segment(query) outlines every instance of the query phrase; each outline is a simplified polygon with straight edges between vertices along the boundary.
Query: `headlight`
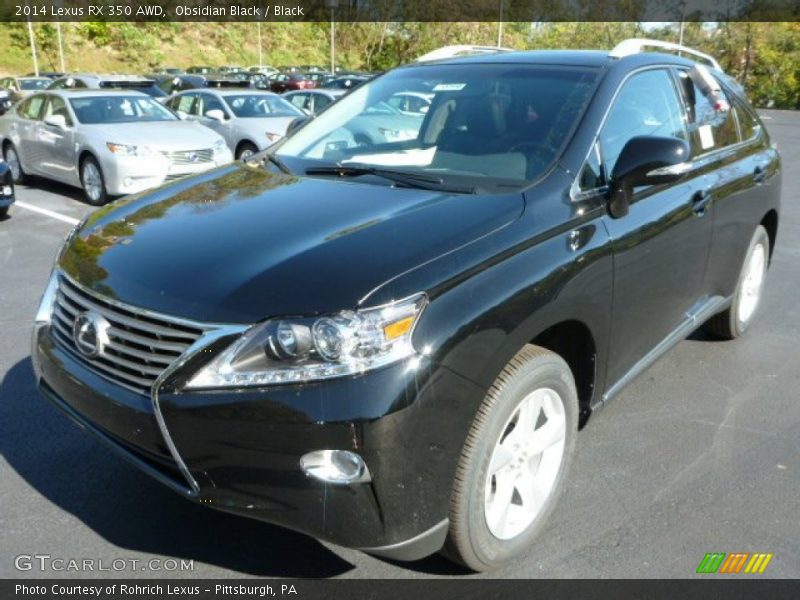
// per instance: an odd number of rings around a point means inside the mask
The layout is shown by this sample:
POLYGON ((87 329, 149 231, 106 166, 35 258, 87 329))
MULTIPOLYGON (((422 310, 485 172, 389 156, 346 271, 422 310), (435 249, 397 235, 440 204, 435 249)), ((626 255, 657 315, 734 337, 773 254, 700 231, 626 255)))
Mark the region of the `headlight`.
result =
POLYGON ((418 295, 380 307, 356 311, 345 311, 324 317, 271 320, 253 327, 194 376, 187 384, 188 388, 242 387, 304 382, 358 374, 399 361, 415 354, 411 341, 413 330, 427 302, 425 294, 418 295))
POLYGON ((107 142, 107 147, 113 154, 117 154, 127 156, 137 156, 137 147, 134 145, 119 144, 110 142, 107 142))
POLYGON ((269 132, 266 132, 266 136, 268 140, 272 143, 276 142, 282 138, 283 137, 281 134, 269 132))
POLYGON ((108 149, 114 154, 126 156, 147 157, 160 155, 160 153, 147 146, 141 146, 122 144, 107 142, 108 149))

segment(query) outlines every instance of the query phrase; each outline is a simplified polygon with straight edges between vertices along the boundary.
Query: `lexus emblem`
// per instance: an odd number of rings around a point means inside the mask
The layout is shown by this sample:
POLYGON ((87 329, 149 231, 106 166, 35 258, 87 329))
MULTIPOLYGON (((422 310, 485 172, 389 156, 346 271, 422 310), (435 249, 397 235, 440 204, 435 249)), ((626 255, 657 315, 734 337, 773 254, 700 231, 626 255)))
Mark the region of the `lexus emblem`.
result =
POLYGON ((79 314, 75 319, 73 326, 73 340, 77 348, 81 354, 88 358, 96 358, 102 355, 105 347, 108 342, 108 329, 110 325, 101 315, 93 311, 88 311, 79 314))
POLYGON ((188 158, 191 163, 195 163, 199 161, 199 156, 194 152, 193 152, 188 155, 188 158))

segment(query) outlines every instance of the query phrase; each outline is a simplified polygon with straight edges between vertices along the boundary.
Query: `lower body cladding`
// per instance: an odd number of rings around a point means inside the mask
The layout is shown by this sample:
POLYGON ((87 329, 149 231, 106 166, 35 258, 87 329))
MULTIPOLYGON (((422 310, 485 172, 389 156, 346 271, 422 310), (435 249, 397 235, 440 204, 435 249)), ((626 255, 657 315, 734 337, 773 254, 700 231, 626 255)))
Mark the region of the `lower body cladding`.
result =
POLYGON ((46 326, 35 334, 34 347, 40 390, 74 420, 103 439, 127 459, 182 494, 207 506, 284 526, 333 543, 403 560, 419 559, 440 549, 445 539, 450 498, 455 470, 474 411, 486 392, 448 369, 427 365, 411 371, 405 362, 357 377, 252 390, 181 393, 162 389, 158 397, 166 429, 197 487, 192 490, 173 459, 156 420, 151 399, 109 382, 53 341, 46 326), (365 480, 347 484, 328 483, 309 475, 301 466, 301 457, 318 450, 346 450, 361 456, 369 475, 365 480))

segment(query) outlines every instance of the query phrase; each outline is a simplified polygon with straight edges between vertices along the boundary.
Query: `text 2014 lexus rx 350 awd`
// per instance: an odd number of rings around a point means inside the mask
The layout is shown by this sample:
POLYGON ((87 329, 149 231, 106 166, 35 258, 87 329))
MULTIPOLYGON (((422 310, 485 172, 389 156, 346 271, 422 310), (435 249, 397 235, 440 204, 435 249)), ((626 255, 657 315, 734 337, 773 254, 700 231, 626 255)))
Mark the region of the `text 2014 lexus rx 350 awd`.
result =
POLYGON ((758 306, 779 223, 780 161, 766 130, 737 85, 709 57, 643 52, 633 41, 610 52, 537 52, 481 54, 400 67, 359 87, 261 155, 116 202, 95 212, 70 235, 59 256, 36 319, 33 352, 39 388, 55 405, 147 473, 196 502, 285 526, 334 543, 400 559, 415 559, 440 550, 474 570, 489 569, 522 552, 542 529, 560 496, 576 446, 579 423, 700 324, 721 338, 735 338, 748 330, 758 306), (396 110, 395 94, 421 92, 432 100, 426 112, 413 115, 396 110))

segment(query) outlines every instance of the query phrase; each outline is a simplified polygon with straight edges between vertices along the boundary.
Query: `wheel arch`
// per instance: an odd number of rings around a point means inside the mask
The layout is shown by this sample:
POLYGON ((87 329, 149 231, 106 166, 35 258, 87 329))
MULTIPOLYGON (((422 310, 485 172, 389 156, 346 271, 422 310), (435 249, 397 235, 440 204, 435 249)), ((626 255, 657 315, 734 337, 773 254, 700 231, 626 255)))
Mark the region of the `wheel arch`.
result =
POLYGON ((778 223, 778 214, 777 210, 773 208, 768 211, 761 220, 760 223, 766 230, 768 235, 770 245, 769 250, 769 258, 771 262, 777 237, 778 223))
POLYGON ((594 335, 588 325, 581 320, 571 319, 556 323, 544 329, 532 338, 529 343, 549 350, 560 356, 568 365, 574 378, 578 395, 581 426, 585 423, 590 413, 596 382, 597 348, 594 335))

